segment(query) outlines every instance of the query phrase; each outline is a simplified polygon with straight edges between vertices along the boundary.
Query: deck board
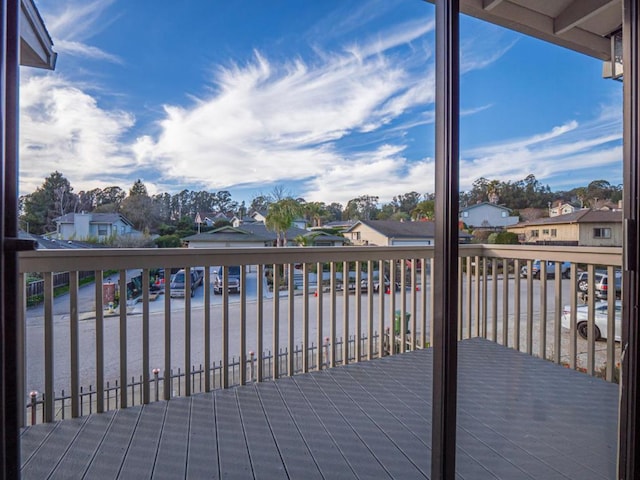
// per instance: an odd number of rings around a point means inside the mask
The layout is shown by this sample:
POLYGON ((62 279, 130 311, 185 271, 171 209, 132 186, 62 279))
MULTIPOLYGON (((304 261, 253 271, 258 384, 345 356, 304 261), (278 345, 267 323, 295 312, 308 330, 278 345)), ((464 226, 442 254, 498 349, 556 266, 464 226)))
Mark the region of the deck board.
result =
MULTIPOLYGON (((432 352, 425 350, 277 380, 182 398, 28 428, 21 435, 23 478, 194 478, 342 479, 363 478, 429 478, 430 472, 432 352)), ((566 480, 615 478, 618 386, 479 339, 461 341, 459 351, 457 467, 456 477, 461 480, 504 479, 531 479, 566 480)))

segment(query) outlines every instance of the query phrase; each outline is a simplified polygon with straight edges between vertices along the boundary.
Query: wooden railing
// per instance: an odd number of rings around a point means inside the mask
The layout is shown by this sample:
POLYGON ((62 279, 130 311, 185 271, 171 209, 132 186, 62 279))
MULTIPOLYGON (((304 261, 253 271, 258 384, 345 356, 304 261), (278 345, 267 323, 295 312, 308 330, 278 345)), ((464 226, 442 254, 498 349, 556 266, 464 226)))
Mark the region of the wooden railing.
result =
MULTIPOLYGON (((433 247, 301 247, 293 248, 209 249, 150 249, 50 250, 20 253, 20 262, 24 363, 20 366, 25 406, 23 424, 100 411, 184 395, 332 367, 427 347, 437 341, 433 336, 433 247), (171 299, 170 270, 203 266, 205 277, 194 298, 171 299), (104 284, 114 281, 123 292, 132 269, 141 269, 142 293, 137 305, 109 305, 104 302, 104 284), (43 306, 26 309, 24 284, 27 272, 42 273, 45 285, 43 306), (54 299, 52 274, 58 271, 70 271, 69 295, 54 299), (228 266, 240 265, 240 294, 228 293, 228 266), (225 268, 221 296, 213 295, 214 266, 225 268), (95 271, 95 286, 79 288, 78 271, 95 271), (159 292, 153 291, 151 271, 164 268, 166 281, 159 292), (106 280, 103 271, 119 271, 106 280)), ((606 268, 611 279, 621 264, 621 248, 552 247, 467 245, 460 246, 459 306, 458 329, 460 339, 481 336, 503 345, 614 381, 620 346, 614 340, 615 296, 609 295, 607 342, 596 342, 594 279, 596 270, 606 268), (547 279, 544 269, 540 280, 520 277, 521 267, 527 265, 530 273, 533 259, 571 263, 570 279, 547 279), (582 298, 588 302, 588 341, 579 337, 576 325, 576 309, 582 298), (579 294, 574 279, 583 268, 591 277, 586 297, 579 294), (565 305, 570 305, 570 329, 562 328, 561 316, 565 305)), ((190 292, 190 275, 186 275, 185 291, 190 292)))

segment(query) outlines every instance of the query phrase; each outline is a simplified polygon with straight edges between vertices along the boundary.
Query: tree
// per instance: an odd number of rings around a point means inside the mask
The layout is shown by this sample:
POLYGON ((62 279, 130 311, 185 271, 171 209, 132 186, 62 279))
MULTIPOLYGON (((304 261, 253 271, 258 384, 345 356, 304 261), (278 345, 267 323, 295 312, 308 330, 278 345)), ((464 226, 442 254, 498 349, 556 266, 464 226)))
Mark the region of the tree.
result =
POLYGON ((339 203, 333 202, 326 207, 327 215, 327 219, 326 217, 327 222, 334 221, 341 221, 343 214, 343 206, 339 203))
POLYGON ((64 177, 62 173, 55 171, 46 178, 41 186, 37 188, 35 192, 26 196, 22 199, 23 205, 23 214, 20 219, 23 224, 28 224, 28 228, 31 233, 42 234, 48 232, 55 231, 56 227, 55 219, 63 215, 74 211, 76 203, 76 199, 69 181, 64 177))
POLYGON ((146 187, 143 182, 139 179, 137 179, 134 183, 129 192, 129 196, 138 196, 136 195, 148 196, 148 193, 146 187))
POLYGON ((377 204, 378 206, 379 196, 362 195, 353 199, 348 202, 344 212, 343 213, 343 218, 350 220, 368 220, 377 216, 378 209, 377 204))
POLYGON ((424 200, 418 203, 418 204, 411 213, 413 220, 434 220, 435 216, 435 200, 424 200))
POLYGON ((305 218, 307 221, 307 223, 314 227, 318 227, 322 225, 322 220, 326 217, 327 213, 326 207, 323 202, 309 202, 302 205, 305 218))
POLYGON ((292 225, 294 220, 302 214, 301 204, 292 198, 285 198, 269 205, 269 209, 265 221, 265 225, 268 229, 276 232, 278 246, 286 246, 287 242, 286 236, 286 232, 292 225))
POLYGON ((134 226, 137 230, 144 231, 149 231, 156 228, 159 223, 159 214, 157 204, 148 196, 146 186, 138 179, 130 190, 130 195, 123 200, 121 208, 122 213, 134 226))
POLYGON ((111 186, 103 189, 97 193, 97 205, 95 211, 110 212, 115 213, 119 212, 122 203, 126 197, 126 193, 118 186, 111 186))
POLYGON ((268 211, 269 205, 274 201, 271 197, 267 195, 258 195, 252 199, 249 209, 251 211, 264 212, 268 211))
POLYGON ((396 196, 394 196, 391 203, 394 208, 394 212, 403 212, 409 214, 415 209, 420 201, 421 197, 419 193, 414 191, 396 196))

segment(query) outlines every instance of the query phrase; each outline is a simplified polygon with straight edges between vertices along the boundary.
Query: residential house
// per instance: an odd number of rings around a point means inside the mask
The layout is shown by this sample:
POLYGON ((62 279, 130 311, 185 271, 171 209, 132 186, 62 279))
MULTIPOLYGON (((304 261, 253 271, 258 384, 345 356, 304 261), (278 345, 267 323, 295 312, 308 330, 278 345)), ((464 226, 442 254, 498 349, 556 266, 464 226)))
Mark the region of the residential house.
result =
POLYGON ((549 217, 553 217, 561 215, 565 215, 576 211, 581 208, 571 203, 565 203, 560 201, 555 203, 550 207, 549 212, 549 217))
POLYGON ((198 226, 205 225, 208 227, 214 226, 216 222, 223 221, 229 221, 233 220, 223 213, 221 212, 197 212, 195 218, 195 222, 198 226))
POLYGON ((94 238, 102 242, 112 237, 121 236, 138 236, 142 233, 134 229, 133 224, 125 217, 121 214, 117 213, 69 213, 55 219, 57 227, 55 237, 59 240, 85 240, 94 238))
MULTIPOLYGON (((244 247, 270 247, 276 245, 277 236, 276 232, 267 229, 263 223, 254 222, 237 226, 225 226, 208 232, 192 235, 183 239, 187 243, 189 248, 244 247)), ((297 246, 295 239, 299 236, 311 238, 312 246, 342 246, 347 240, 342 237, 309 231, 295 227, 292 227, 286 231, 287 246, 297 246)))
MULTIPOLYGON (((345 236, 355 245, 396 246, 403 246, 420 245, 429 246, 434 244, 435 232, 435 223, 430 221, 423 221, 407 222, 391 220, 359 220, 345 232, 345 236)), ((464 232, 460 232, 460 239, 461 243, 468 243, 472 236, 464 232)))
POLYGON ((622 211, 581 209, 572 213, 523 222, 506 229, 518 235, 521 243, 532 244, 556 245, 605 246, 622 246, 622 211))
POLYGON ((483 202, 460 209, 459 220, 469 227, 474 228, 479 228, 500 230, 508 226, 519 223, 519 216, 511 216, 511 209, 506 207, 487 202, 483 202))

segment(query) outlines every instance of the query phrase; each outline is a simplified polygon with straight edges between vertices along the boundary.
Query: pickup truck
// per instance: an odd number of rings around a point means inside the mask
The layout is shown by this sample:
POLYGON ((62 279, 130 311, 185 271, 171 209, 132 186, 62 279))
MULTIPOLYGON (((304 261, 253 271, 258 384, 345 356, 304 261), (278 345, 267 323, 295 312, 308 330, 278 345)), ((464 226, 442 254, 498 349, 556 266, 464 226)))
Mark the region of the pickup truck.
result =
MULTIPOLYGON (((540 279, 541 264, 541 260, 534 260, 532 263, 532 272, 533 278, 540 279)), ((555 261, 546 261, 546 272, 548 278, 555 277, 555 261)), ((564 278, 569 278, 570 272, 571 262, 561 262, 561 276, 564 278)), ((524 265, 521 269, 520 273, 521 277, 527 277, 528 273, 527 265, 524 265)))
MULTIPOLYGON (((240 266, 228 266, 227 290, 231 293, 240 293, 241 286, 240 283, 240 266)), ((215 271, 213 286, 214 294, 222 294, 223 290, 224 272, 224 267, 220 266, 215 271)))
MULTIPOLYGON (((182 269, 172 275, 170 285, 170 297, 185 297, 185 270, 182 269)), ((203 283, 203 270, 192 268, 189 271, 191 278, 191 283, 190 296, 194 298, 196 289, 203 283)))

